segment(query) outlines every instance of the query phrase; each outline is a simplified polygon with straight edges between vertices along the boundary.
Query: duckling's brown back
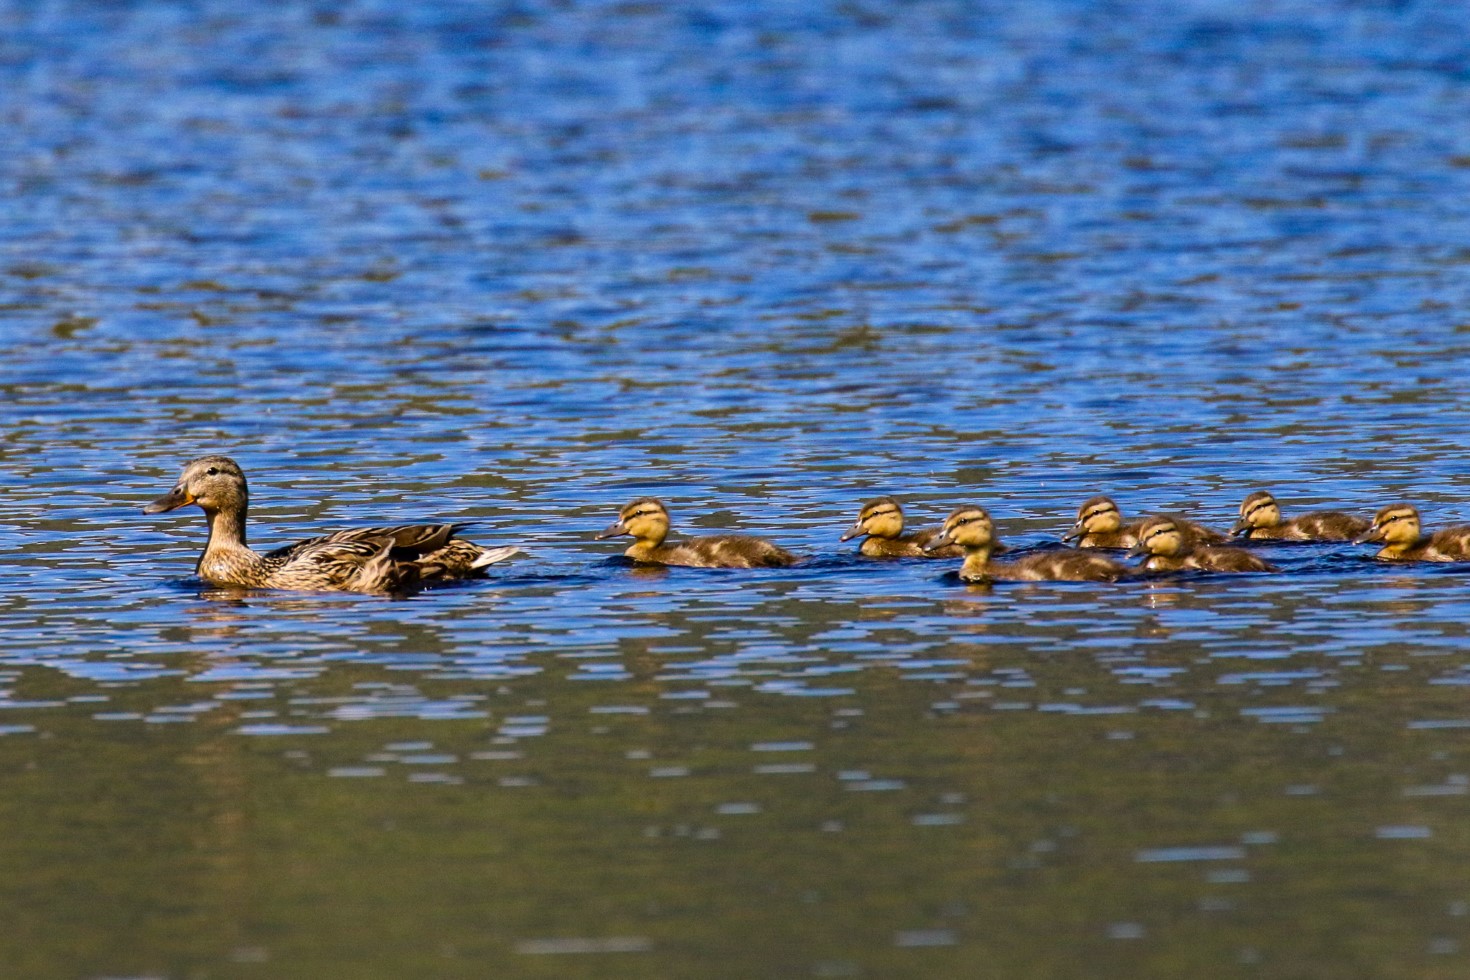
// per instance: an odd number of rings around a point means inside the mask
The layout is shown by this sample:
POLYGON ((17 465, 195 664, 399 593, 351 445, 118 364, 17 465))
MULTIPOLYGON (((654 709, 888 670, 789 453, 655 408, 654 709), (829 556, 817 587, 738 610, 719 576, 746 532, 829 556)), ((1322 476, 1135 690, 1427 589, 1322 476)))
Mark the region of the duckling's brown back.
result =
POLYGON ((1197 546, 1187 555, 1186 562, 1187 567, 1203 570, 1227 572, 1273 572, 1279 569, 1250 552, 1240 548, 1209 546, 1197 546))
POLYGON ((1094 532, 1084 535, 1077 543, 1078 547, 1085 548, 1115 550, 1125 550, 1137 544, 1137 529, 1143 525, 1145 519, 1136 519, 1117 531, 1094 532))
POLYGON ((1470 560, 1470 526, 1460 525, 1442 529, 1433 533, 1428 541, 1429 549, 1442 560, 1470 560))
MULTIPOLYGON (((955 558, 962 557, 964 553, 963 548, 957 544, 950 544, 931 551, 925 551, 940 535, 940 530, 935 528, 923 529, 906 536, 902 539, 906 545, 918 551, 909 553, 925 557, 936 558, 955 558)), ((997 543, 993 550, 999 551, 1005 548, 997 543)))
POLYGON ((1210 528, 1191 520, 1174 515, 1169 515, 1180 531, 1186 547, 1193 545, 1214 545, 1223 544, 1230 540, 1229 536, 1222 532, 1210 528))
POLYGON ((963 549, 956 545, 950 545, 931 552, 925 552, 924 547, 938 535, 937 531, 928 530, 896 538, 867 537, 859 549, 862 554, 871 557, 916 557, 947 558, 960 557, 963 553, 963 549))
POLYGON ((720 535, 692 538, 677 544, 661 546, 649 556, 649 560, 692 567, 731 568, 785 567, 797 564, 798 558, 771 542, 759 538, 735 535, 720 535))
POLYGON ((1324 511, 1303 514, 1286 522, 1282 527, 1287 532, 1282 536, 1290 540, 1315 541, 1351 541, 1367 531, 1371 523, 1366 519, 1342 512, 1324 511))
POLYGON ((1128 574, 1127 567, 1104 556, 1069 549, 1063 552, 1055 552, 1032 555, 1010 562, 992 564, 992 577, 1026 581, 1086 581, 1113 582, 1128 574))

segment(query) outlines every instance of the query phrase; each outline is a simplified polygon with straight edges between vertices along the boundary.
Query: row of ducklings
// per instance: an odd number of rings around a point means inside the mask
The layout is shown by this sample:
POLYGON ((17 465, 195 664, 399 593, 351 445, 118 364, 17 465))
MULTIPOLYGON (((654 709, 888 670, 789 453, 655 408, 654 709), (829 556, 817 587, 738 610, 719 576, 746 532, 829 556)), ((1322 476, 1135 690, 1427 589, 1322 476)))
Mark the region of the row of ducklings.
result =
MULTIPOLYGON (((159 514, 197 505, 204 513, 210 531, 195 570, 204 581, 226 587, 397 593, 438 582, 481 576, 489 566, 518 554, 518 546, 483 547, 459 536, 465 525, 442 523, 352 528, 258 552, 245 543, 249 492, 243 469, 231 458, 212 454, 188 463, 172 490, 143 508, 146 514, 159 514)), ((869 501, 842 540, 863 536, 862 554, 878 557, 964 557, 963 579, 1041 579, 1111 580, 1133 571, 1111 559, 1083 549, 1130 549, 1145 557, 1143 570, 1211 569, 1225 571, 1272 571, 1269 564, 1243 549, 1219 547, 1226 536, 1180 518, 1161 516, 1126 522, 1111 499, 1100 497, 1087 501, 1066 538, 1080 546, 994 563, 992 556, 1004 550, 983 507, 960 507, 937 530, 905 535, 902 509, 891 496, 869 501)), ((1285 522, 1271 494, 1257 493, 1247 497, 1232 533, 1247 540, 1382 541, 1381 559, 1451 561, 1470 559, 1470 527, 1456 527, 1423 536, 1416 509, 1403 503, 1383 508, 1372 523, 1340 513, 1313 513, 1285 522)), ((639 498, 621 509, 618 520, 597 537, 632 536, 635 542, 624 553, 635 561, 651 564, 738 568, 790 566, 799 558, 771 542, 749 536, 717 535, 667 543, 671 523, 665 505, 652 498, 639 498)))
MULTIPOLYGON (((905 534, 902 507, 893 497, 879 497, 864 504, 855 523, 839 540, 863 539, 858 551, 870 557, 964 557, 959 576, 966 581, 1001 580, 1113 581, 1139 571, 1154 573, 1187 570, 1230 572, 1273 572, 1279 569, 1247 549, 1223 546, 1232 537, 1245 541, 1381 542, 1377 558, 1402 561, 1470 561, 1470 526, 1453 527, 1425 536, 1415 507, 1399 503, 1381 509, 1373 521, 1337 511, 1312 512, 1286 521, 1273 495, 1263 491, 1247 496, 1229 535, 1174 515, 1158 515, 1126 521, 1114 501, 1101 495, 1084 502, 1063 541, 1076 542, 1076 547, 1051 550, 1000 563, 992 558, 1007 549, 996 537, 993 520, 984 508, 969 505, 954 510, 940 528, 905 534), (1128 556, 1144 558, 1134 569, 1095 551, 1108 549, 1127 550, 1128 556)), ((618 521, 598 535, 599 539, 627 534, 635 539, 624 555, 640 563, 727 568, 782 567, 797 563, 797 556, 764 539, 738 535, 713 535, 666 543, 671 527, 667 509, 655 498, 640 498, 622 508, 618 521)))

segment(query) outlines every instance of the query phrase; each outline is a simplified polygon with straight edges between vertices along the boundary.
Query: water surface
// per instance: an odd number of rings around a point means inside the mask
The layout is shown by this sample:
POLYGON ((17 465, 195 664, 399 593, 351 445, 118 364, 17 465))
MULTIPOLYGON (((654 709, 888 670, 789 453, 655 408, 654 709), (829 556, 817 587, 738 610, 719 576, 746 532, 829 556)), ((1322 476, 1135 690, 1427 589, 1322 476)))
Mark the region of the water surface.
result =
POLYGON ((866 497, 895 492, 917 524, 981 502, 1020 549, 1052 542, 1092 493, 1225 526, 1248 491, 1269 486, 1290 511, 1416 501, 1432 526, 1470 521, 1465 379, 1470 363, 1470 43, 1464 2, 634 3, 237 5, 16 3, 1 8, 0 420, 0 673, 6 975, 20 977, 764 976, 1457 977, 1467 973, 1470 613, 1464 568, 1386 567, 1346 544, 1272 548, 1284 574, 1089 585, 961 587, 941 563, 861 561, 836 541, 866 497), (422 519, 474 520, 477 539, 529 549, 483 582, 402 599, 214 591, 190 577, 205 529, 195 512, 146 519, 138 511, 204 451, 234 455, 252 477, 252 541, 265 547, 338 526, 422 519), (682 529, 761 532, 812 558, 797 569, 763 572, 634 569, 593 536, 629 498, 662 496, 682 529))

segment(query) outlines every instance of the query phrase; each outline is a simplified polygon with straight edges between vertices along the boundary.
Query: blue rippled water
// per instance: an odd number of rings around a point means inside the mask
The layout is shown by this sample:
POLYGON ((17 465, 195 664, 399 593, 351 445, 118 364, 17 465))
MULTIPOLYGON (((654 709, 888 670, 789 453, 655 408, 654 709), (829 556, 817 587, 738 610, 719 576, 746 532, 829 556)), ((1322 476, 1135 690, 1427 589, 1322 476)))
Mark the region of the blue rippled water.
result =
POLYGON ((896 493, 918 524, 975 501, 1021 550, 1051 543, 1093 493, 1226 526, 1246 492, 1270 487, 1289 512, 1416 502, 1431 527, 1470 521, 1465 382, 1470 360, 1470 6, 1454 2, 785 2, 200 3, 0 3, 0 421, 0 761, 9 977, 773 976, 1458 977, 1466 974, 1470 651, 1465 567, 1385 566, 1350 544, 1273 547, 1282 575, 964 588, 940 561, 866 562, 836 540, 868 496, 896 493), (427 519, 476 521, 475 538, 528 549, 484 582, 391 599, 211 590, 190 576, 205 533, 197 513, 139 514, 200 453, 230 453, 251 475, 252 542, 266 547, 344 525, 427 519), (592 536, 633 496, 664 498, 679 529, 764 533, 811 559, 773 572, 636 569, 592 536))

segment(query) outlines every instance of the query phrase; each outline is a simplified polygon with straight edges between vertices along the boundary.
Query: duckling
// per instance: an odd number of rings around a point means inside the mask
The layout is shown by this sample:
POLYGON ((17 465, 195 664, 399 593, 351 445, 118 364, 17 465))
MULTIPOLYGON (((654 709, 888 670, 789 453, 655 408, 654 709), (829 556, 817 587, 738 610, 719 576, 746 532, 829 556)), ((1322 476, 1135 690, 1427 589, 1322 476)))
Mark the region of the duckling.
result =
POLYGON ((845 542, 856 537, 865 536, 858 551, 868 557, 918 557, 955 558, 963 555, 963 549, 956 544, 930 552, 925 549, 940 533, 937 529, 923 530, 907 535, 903 535, 904 519, 901 507, 893 497, 887 496, 873 499, 864 504, 855 523, 839 540, 845 542))
POLYGON ((1146 556, 1140 568, 1149 572, 1162 572, 1192 569, 1228 572, 1276 572, 1277 568, 1244 549, 1206 545, 1190 541, 1175 518, 1161 516, 1149 518, 1138 531, 1138 543, 1127 553, 1131 557, 1146 556))
POLYGON ((773 543, 759 538, 737 535, 723 535, 696 537, 677 544, 664 544, 670 529, 670 519, 666 508, 658 499, 645 497, 633 501, 622 508, 618 520, 596 536, 598 540, 628 534, 636 540, 623 554, 635 561, 651 564, 712 568, 788 567, 797 563, 796 557, 773 543))
POLYGON ((200 578, 212 584, 229 587, 398 594, 428 583, 466 578, 483 574, 484 569, 521 551, 517 546, 485 548, 455 536, 465 525, 447 523, 360 528, 331 533, 261 553, 247 547, 245 526, 248 507, 248 486, 242 468, 228 456, 208 455, 189 462, 173 490, 144 507, 144 514, 160 514, 193 504, 204 510, 210 533, 195 570, 200 578))
POLYGON ((1115 502, 1107 496, 1096 496, 1081 504, 1074 527, 1061 537, 1064 542, 1076 541, 1078 548, 1124 549, 1132 547, 1136 542, 1136 530, 1142 519, 1135 520, 1125 527, 1121 514, 1115 502))
POLYGON ((1109 558, 1075 549, 1030 555, 1008 562, 991 562, 995 543, 993 522, 985 510, 977 506, 964 506, 953 511, 945 521, 939 535, 928 547, 931 552, 955 543, 963 548, 966 557, 958 574, 965 583, 995 580, 1024 581, 1060 580, 1113 582, 1128 574, 1129 569, 1109 558))
POLYGON ((1247 496, 1240 506, 1239 518, 1230 531, 1233 536, 1249 540, 1315 541, 1351 541, 1367 531, 1371 523, 1357 516, 1335 511, 1323 511, 1307 513, 1287 521, 1283 521, 1279 506, 1270 492, 1258 491, 1247 496))
POLYGON ((1470 526, 1463 525, 1442 529, 1429 535, 1423 533, 1418 512, 1412 505, 1401 503, 1385 507, 1378 512, 1368 530, 1355 539, 1353 543, 1384 542, 1384 547, 1374 556, 1380 559, 1402 561, 1433 561, 1440 562, 1470 560, 1470 526))
MULTIPOLYGON (((1123 549, 1131 548, 1138 543, 1138 531, 1149 518, 1138 518, 1125 522, 1115 502, 1107 496, 1096 496, 1086 501, 1079 509, 1077 519, 1072 529, 1061 538, 1065 542, 1076 541, 1078 548, 1123 549)), ((1190 540, 1207 544, 1218 544, 1229 540, 1224 534, 1183 518, 1174 518, 1176 524, 1190 540)))

